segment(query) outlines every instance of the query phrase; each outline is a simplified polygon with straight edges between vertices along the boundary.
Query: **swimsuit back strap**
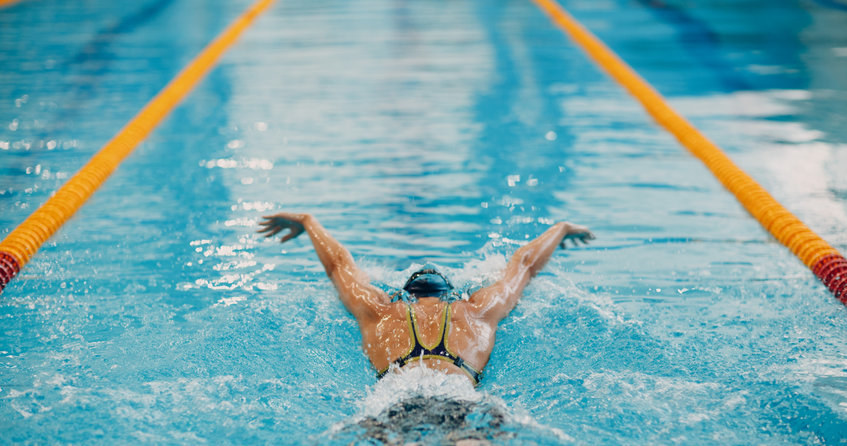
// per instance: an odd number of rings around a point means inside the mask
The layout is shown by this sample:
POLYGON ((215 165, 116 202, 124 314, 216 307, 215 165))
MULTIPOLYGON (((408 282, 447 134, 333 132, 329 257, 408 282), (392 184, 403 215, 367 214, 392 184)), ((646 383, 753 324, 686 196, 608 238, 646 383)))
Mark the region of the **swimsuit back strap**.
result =
MULTIPOLYGON (((407 318, 409 325, 411 346, 408 352, 394 360, 392 364, 402 367, 412 360, 425 357, 439 357, 449 361, 462 370, 472 379, 475 385, 480 383, 482 373, 476 370, 465 362, 462 358, 450 351, 447 347, 447 338, 449 334, 449 326, 451 310, 451 302, 445 306, 441 329, 441 335, 438 344, 431 348, 425 346, 419 339, 418 334, 416 317, 413 308, 411 304, 407 304, 407 318)), ((390 366, 378 372, 378 378, 382 378, 388 371, 390 366)))
POLYGON ((441 335, 440 346, 444 346, 446 351, 447 337, 449 333, 449 328, 451 308, 451 303, 447 303, 444 310, 444 315, 441 328, 441 335))
POLYGON ((475 385, 479 384, 482 376, 481 371, 478 371, 469 365, 458 355, 450 351, 447 338, 449 334, 449 329, 448 325, 450 321, 450 315, 452 311, 451 307, 452 303, 448 303, 446 307, 444 320, 442 337, 440 347, 442 347, 445 354, 444 358, 452 359, 452 363, 467 373, 472 379, 475 385))
POLYGON ((401 355, 398 359, 394 361, 400 367, 405 365, 409 358, 413 357, 417 351, 421 346, 418 336, 416 318, 412 305, 407 303, 407 313, 406 315, 410 332, 410 347, 408 351, 405 355, 401 355))

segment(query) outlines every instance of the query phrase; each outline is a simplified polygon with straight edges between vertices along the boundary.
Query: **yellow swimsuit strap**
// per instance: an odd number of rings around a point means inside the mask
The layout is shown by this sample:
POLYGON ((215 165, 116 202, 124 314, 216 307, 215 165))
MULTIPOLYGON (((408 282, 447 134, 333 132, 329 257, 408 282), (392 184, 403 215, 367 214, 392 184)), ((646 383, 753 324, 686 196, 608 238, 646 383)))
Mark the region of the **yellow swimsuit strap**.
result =
MULTIPOLYGON (((422 343, 418 337, 417 323, 414 310, 410 303, 408 306, 407 319, 409 323, 410 335, 412 340, 410 349, 406 353, 391 363, 396 364, 401 367, 410 362, 427 358, 433 358, 446 360, 452 363, 461 369, 471 377, 475 384, 478 384, 481 377, 481 372, 466 364, 462 358, 450 351, 447 347, 447 339, 449 332, 450 306, 449 302, 445 307, 443 321, 441 329, 441 334, 436 344, 432 346, 427 346, 422 343)), ((384 376, 390 366, 378 372, 378 377, 384 376)))

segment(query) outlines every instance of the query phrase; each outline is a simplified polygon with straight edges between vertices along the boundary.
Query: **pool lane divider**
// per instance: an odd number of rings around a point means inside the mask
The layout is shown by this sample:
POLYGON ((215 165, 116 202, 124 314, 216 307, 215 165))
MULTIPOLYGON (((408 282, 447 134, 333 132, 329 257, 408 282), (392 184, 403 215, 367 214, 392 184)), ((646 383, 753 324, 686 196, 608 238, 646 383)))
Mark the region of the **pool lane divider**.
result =
POLYGON ((63 225, 88 199, 120 164, 178 104, 216 63, 220 57, 274 0, 259 0, 254 3, 208 45, 175 77, 85 165, 49 199, 18 226, 0 243, 0 292, 15 277, 45 241, 63 225))
POLYGON ((663 127, 677 138, 679 142, 704 163, 721 183, 733 194, 754 218, 777 239, 801 260, 843 304, 847 305, 847 260, 837 251, 779 203, 761 186, 740 168, 717 146, 671 107, 662 96, 600 40, 585 28, 554 0, 533 0, 536 5, 579 46, 596 63, 638 100, 650 115, 663 127))

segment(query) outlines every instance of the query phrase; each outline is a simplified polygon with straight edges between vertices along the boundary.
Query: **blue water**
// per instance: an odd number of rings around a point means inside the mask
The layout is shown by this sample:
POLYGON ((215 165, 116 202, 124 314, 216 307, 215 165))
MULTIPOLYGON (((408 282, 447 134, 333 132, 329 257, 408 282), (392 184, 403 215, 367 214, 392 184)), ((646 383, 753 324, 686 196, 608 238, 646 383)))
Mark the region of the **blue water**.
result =
MULTIPOLYGON (((844 444, 847 440, 847 312, 789 251, 773 240, 699 164, 602 73, 530 2, 294 1, 277 2, 67 224, 47 242, 0 298, 0 443, 208 443, 345 444, 361 440, 360 421, 395 405, 405 391, 475 402, 479 427, 494 414, 506 414, 503 425, 488 434, 498 444, 844 444), (431 376, 378 382, 361 349, 358 329, 336 297, 306 239, 281 246, 254 234, 258 217, 281 209, 313 212, 375 278, 399 283, 413 265, 434 260, 461 282, 494 277, 513 251, 557 219, 589 225, 599 237, 591 246, 558 252, 499 330, 497 345, 478 391, 431 376)), ((847 250, 847 127, 847 12, 842 1, 573 1, 562 2, 788 208, 842 252, 847 250)), ((156 0, 132 3, 25 0, 0 12, 0 236, 5 236, 74 173, 207 43, 250 4, 246 1, 156 0)), ((437 444, 459 438, 437 429, 421 430, 424 441, 437 444)), ((408 429, 397 441, 415 439, 408 429)))

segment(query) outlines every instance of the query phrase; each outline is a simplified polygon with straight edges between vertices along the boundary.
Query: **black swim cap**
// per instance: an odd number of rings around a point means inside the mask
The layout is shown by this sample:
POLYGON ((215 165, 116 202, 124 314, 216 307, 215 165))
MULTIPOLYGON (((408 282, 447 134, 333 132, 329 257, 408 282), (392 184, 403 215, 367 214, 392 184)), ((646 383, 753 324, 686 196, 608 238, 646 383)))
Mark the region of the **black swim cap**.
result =
POLYGON ((431 264, 426 264, 423 268, 412 274, 402 289, 417 298, 430 297, 436 297, 441 298, 448 295, 453 291, 453 287, 449 280, 431 264))

